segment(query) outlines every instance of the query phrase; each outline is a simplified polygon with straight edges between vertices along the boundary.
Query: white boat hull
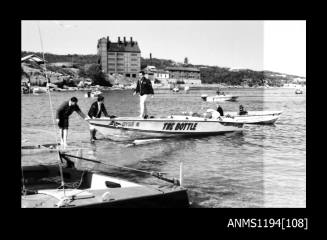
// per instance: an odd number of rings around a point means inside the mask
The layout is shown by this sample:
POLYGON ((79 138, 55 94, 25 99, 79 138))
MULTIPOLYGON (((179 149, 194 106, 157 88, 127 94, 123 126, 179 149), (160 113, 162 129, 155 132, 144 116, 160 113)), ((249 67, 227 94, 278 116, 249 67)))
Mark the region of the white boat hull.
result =
POLYGON ((147 139, 152 138, 186 137, 191 136, 216 135, 230 132, 243 131, 243 124, 233 121, 219 122, 215 120, 206 119, 198 117, 174 116, 171 118, 161 118, 145 119, 129 117, 124 117, 112 119, 108 118, 92 119, 88 121, 92 126, 106 137, 115 140, 147 139))
POLYGON ((217 102, 232 101, 236 101, 238 97, 239 96, 227 95, 222 95, 210 96, 202 95, 201 97, 204 101, 211 102, 217 102))
POLYGON ((240 115, 239 116, 237 112, 225 112, 223 119, 225 120, 229 118, 233 118, 232 119, 237 122, 241 122, 245 124, 274 124, 279 118, 282 113, 282 111, 249 111, 248 114, 244 115, 240 115))
POLYGON ((33 88, 33 92, 34 94, 43 93, 47 93, 48 91, 46 87, 35 87, 37 88, 33 88))

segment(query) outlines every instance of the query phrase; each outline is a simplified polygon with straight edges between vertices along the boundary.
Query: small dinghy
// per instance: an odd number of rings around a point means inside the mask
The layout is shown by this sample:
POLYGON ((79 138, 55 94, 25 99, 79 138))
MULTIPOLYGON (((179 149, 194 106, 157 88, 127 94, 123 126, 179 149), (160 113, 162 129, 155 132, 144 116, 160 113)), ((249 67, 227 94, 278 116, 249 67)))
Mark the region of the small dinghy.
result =
POLYGON ((97 130, 106 137, 113 140, 122 140, 141 139, 158 138, 181 137, 186 137, 210 135, 214 135, 232 132, 243 131, 243 123, 239 123, 231 119, 227 119, 224 121, 216 122, 218 121, 201 117, 185 116, 172 116, 174 115, 168 117, 144 119, 136 117, 127 117, 107 118, 91 119, 87 121, 97 130))
POLYGON ((245 124, 274 124, 279 118, 282 113, 282 111, 249 111, 247 114, 243 115, 239 115, 239 113, 237 112, 225 112, 224 117, 222 117, 223 120, 230 119, 230 118, 237 122, 241 122, 245 124))
POLYGON ((207 94, 203 94, 202 96, 201 94, 201 97, 204 101, 209 102, 217 102, 232 101, 236 101, 238 97, 239 96, 229 95, 222 95, 208 96, 207 94))
POLYGON ((153 186, 149 187, 114 177, 109 176, 108 173, 96 172, 88 170, 78 170, 72 158, 100 163, 102 163, 98 161, 79 157, 65 154, 59 153, 60 159, 65 166, 53 165, 22 166, 22 185, 21 204, 22 208, 87 208, 91 207, 112 208, 169 208, 176 207, 181 208, 190 206, 188 198, 187 190, 181 186, 181 179, 163 177, 163 173, 155 172, 148 172, 153 176, 166 182, 169 183, 159 187, 153 186))

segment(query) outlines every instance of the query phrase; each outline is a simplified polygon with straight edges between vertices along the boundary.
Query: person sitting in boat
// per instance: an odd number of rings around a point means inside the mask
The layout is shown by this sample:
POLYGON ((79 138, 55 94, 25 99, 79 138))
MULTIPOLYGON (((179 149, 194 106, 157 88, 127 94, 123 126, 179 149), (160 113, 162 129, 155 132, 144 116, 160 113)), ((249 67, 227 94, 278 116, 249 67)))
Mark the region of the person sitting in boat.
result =
MULTIPOLYGON (((104 98, 102 95, 98 95, 97 100, 91 106, 89 110, 88 115, 91 118, 99 118, 101 117, 101 113, 103 113, 105 117, 110 117, 107 112, 104 103, 104 98)), ((89 123, 90 131, 90 141, 93 142, 96 140, 96 136, 95 138, 96 133, 96 129, 90 124, 89 123)))
POLYGON ((65 148, 67 145, 67 140, 69 121, 69 117, 75 110, 83 119, 87 120, 90 118, 84 114, 80 109, 80 108, 77 104, 78 100, 76 97, 72 97, 69 101, 65 101, 57 110, 56 115, 56 120, 58 124, 58 126, 60 130, 61 142, 60 144, 65 148))
POLYGON ((204 118, 213 119, 217 119, 221 117, 219 116, 221 116, 219 112, 213 109, 207 109, 206 113, 204 113, 204 118))
POLYGON ((220 116, 224 116, 224 113, 222 107, 219 105, 218 104, 217 112, 219 112, 220 116))
POLYGON ((137 93, 139 93, 140 99, 140 117, 145 119, 148 118, 147 112, 146 101, 148 95, 152 95, 153 98, 154 93, 151 81, 147 78, 145 76, 145 72, 143 71, 141 71, 139 75, 140 77, 140 79, 138 80, 136 88, 133 94, 134 95, 137 93))
POLYGON ((248 112, 244 110, 244 109, 243 105, 240 105, 239 108, 239 115, 246 115, 248 112))

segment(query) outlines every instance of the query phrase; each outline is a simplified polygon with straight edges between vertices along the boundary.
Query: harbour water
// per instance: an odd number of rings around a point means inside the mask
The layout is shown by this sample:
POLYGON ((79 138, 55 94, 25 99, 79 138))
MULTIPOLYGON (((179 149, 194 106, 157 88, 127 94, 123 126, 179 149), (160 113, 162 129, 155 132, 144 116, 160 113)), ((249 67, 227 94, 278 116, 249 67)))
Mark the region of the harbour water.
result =
MULTIPOLYGON (((223 89, 224 92, 239 96, 238 101, 219 103, 225 111, 237 111, 239 104, 243 104, 246 110, 252 111, 259 110, 279 110, 283 111, 279 120, 273 125, 245 125, 243 133, 184 139, 168 139, 148 144, 130 147, 129 142, 116 142, 100 138, 95 144, 89 144, 89 131, 88 124, 75 113, 70 118, 70 124, 68 136, 68 145, 82 147, 83 156, 98 159, 106 163, 118 164, 143 170, 164 172, 171 177, 179 177, 179 165, 183 162, 183 184, 189 191, 190 201, 201 207, 230 208, 257 207, 306 207, 306 93, 295 95, 295 89, 279 88, 257 89, 251 88, 223 89)), ((32 95, 23 94, 22 99, 21 117, 22 121, 22 145, 31 145, 53 143, 59 140, 58 130, 53 125, 48 94, 32 95)), ((214 95, 215 89, 191 90, 188 94, 182 91, 177 93, 167 90, 156 89, 154 98, 149 98, 148 108, 150 115, 159 116, 167 116, 184 112, 203 112, 209 108, 216 108, 216 103, 205 102, 199 97, 203 94, 214 95)), ((139 116, 139 97, 133 96, 131 90, 104 91, 105 105, 110 115, 123 116, 139 116)), ((95 99, 84 97, 85 92, 81 91, 74 92, 50 92, 54 115, 58 105, 74 96, 78 98, 78 103, 83 112, 87 113, 91 104, 95 99)), ((100 168, 122 178, 144 184, 161 184, 162 182, 147 175, 112 168, 84 163, 90 168, 100 168)), ((38 163, 52 163, 57 161, 57 155, 53 152, 36 151, 29 153, 22 153, 22 165, 32 165, 38 163)), ((99 132, 96 137, 102 138, 99 132)))

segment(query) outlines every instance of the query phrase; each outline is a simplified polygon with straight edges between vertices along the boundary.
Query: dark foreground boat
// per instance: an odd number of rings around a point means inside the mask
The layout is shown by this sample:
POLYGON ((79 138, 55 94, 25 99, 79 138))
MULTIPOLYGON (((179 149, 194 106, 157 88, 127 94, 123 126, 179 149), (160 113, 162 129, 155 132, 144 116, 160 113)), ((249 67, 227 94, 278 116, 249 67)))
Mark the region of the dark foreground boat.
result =
POLYGON ((60 158, 64 166, 54 165, 48 165, 26 166, 22 167, 22 177, 23 181, 21 201, 22 208, 87 208, 91 207, 112 208, 182 208, 189 207, 189 202, 187 190, 180 186, 180 181, 176 179, 169 179, 164 177, 159 173, 152 173, 153 176, 164 180, 171 183, 158 187, 150 187, 127 181, 114 177, 110 177, 107 173, 82 170, 78 170, 69 155, 59 152, 60 158))

